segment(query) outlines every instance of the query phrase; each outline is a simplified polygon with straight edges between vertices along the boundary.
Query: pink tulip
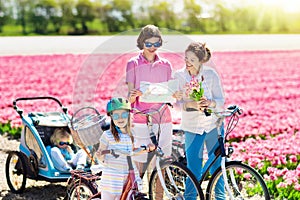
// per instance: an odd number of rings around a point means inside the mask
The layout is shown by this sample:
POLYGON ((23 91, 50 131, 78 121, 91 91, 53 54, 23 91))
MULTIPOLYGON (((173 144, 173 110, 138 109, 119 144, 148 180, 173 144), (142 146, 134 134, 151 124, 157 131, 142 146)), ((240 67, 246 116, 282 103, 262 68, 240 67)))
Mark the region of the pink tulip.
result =
POLYGON ((276 186, 279 188, 286 188, 287 186, 287 184, 283 182, 281 182, 276 186))
MULTIPOLYGON (((268 167, 268 178, 273 181, 284 176, 284 182, 278 186, 294 185, 295 190, 299 190, 299 185, 294 181, 300 178, 300 165, 295 169, 288 169, 283 167, 291 165, 295 166, 298 161, 297 157, 300 153, 300 106, 299 102, 300 90, 300 67, 296 65, 300 62, 300 49, 292 51, 268 51, 214 52, 212 59, 221 78, 226 96, 226 105, 237 104, 242 107, 244 111, 239 120, 238 124, 228 137, 229 140, 234 139, 232 146, 236 149, 231 158, 241 160, 256 168, 261 169, 267 163, 271 163, 272 167, 268 167)), ((101 113, 105 113, 105 106, 107 101, 111 96, 118 95, 126 96, 127 87, 125 81, 126 61, 135 54, 129 53, 124 55, 114 54, 76 55, 69 54, 58 55, 12 56, 0 56, 0 91, 1 95, 0 108, 0 123, 6 123, 10 120, 13 127, 18 127, 22 124, 19 117, 12 107, 12 100, 19 97, 50 95, 57 96, 72 114, 75 108, 87 102, 93 104, 101 113)), ((36 110, 46 111, 54 105, 45 103, 28 103, 19 104, 27 113, 36 110)), ((162 53, 161 56, 169 59, 175 70, 184 67, 184 60, 179 56, 172 53, 162 53)), ((173 124, 180 124, 181 113, 172 109, 173 115, 173 124)), ((199 80, 195 80, 192 85, 196 87, 199 80)), ((229 123, 227 118, 225 124, 229 123)))
POLYGON ((300 191, 300 184, 298 183, 296 183, 294 187, 295 190, 300 191))

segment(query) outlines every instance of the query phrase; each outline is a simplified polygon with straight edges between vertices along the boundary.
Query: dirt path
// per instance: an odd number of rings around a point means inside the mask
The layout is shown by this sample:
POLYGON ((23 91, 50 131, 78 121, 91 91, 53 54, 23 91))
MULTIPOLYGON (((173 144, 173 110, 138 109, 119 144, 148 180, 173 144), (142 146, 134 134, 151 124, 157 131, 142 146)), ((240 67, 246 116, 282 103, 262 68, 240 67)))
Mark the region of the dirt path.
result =
POLYGON ((0 135, 0 161, 1 165, 0 174, 0 199, 5 200, 41 200, 39 199, 48 200, 54 200, 63 199, 65 192, 65 183, 59 183, 53 184, 43 181, 38 181, 36 182, 32 180, 27 179, 26 188, 23 194, 15 194, 11 193, 6 182, 5 165, 8 150, 18 150, 19 141, 15 140, 9 140, 7 137, 0 135))

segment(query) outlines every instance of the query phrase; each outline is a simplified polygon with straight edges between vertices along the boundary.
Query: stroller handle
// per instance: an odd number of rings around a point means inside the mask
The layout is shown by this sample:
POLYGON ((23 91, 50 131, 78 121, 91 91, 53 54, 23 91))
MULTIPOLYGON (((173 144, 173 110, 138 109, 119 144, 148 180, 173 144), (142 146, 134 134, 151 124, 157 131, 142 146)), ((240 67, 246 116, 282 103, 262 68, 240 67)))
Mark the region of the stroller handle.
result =
POLYGON ((62 105, 61 101, 54 97, 50 96, 42 96, 38 97, 26 97, 18 98, 13 101, 13 107, 17 112, 20 116, 21 115, 23 114, 23 110, 19 109, 17 105, 17 102, 20 101, 34 100, 38 100, 49 99, 54 101, 57 102, 62 109, 65 114, 67 114, 67 111, 68 109, 62 105))

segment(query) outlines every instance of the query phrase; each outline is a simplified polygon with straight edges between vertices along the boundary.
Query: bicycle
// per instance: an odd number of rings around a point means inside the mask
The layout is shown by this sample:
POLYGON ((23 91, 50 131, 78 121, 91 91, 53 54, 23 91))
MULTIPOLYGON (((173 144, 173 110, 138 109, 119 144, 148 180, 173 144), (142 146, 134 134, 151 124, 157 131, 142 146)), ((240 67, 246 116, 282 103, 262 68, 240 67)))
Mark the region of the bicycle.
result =
MULTIPOLYGON (((164 154, 158 144, 160 129, 158 131, 158 140, 157 140, 152 128, 152 115, 155 113, 161 113, 162 109, 167 105, 163 104, 159 109, 150 111, 141 111, 135 110, 135 114, 141 114, 147 116, 147 126, 149 127, 151 140, 156 147, 152 153, 149 153, 149 158, 147 164, 143 169, 147 169, 150 162, 154 157, 156 158, 155 167, 151 174, 149 185, 149 198, 152 200, 159 198, 161 199, 180 200, 190 195, 185 193, 186 181, 189 178, 191 185, 188 186, 194 188, 195 191, 198 199, 204 199, 204 195, 196 179, 190 170, 185 166, 179 162, 175 162, 170 159, 163 159, 164 154), (157 194, 157 188, 162 187, 162 193, 157 194), (156 186, 159 182, 160 186, 156 186)), ((101 188, 98 188, 97 181, 101 180, 101 171, 95 175, 90 172, 78 171, 73 171, 71 177, 67 183, 67 199, 101 199, 101 188)), ((144 194, 139 191, 136 184, 136 180, 132 165, 131 156, 142 150, 139 148, 130 154, 115 149, 104 152, 117 156, 120 154, 126 155, 129 167, 129 172, 127 180, 123 188, 123 192, 120 200, 131 199, 144 200, 148 199, 144 194)), ((143 179, 144 173, 140 175, 143 179)), ((195 193, 192 193, 193 197, 194 197, 195 193)))
MULTIPOLYGON (((163 158, 164 154, 162 150, 158 145, 160 133, 160 124, 158 123, 157 137, 153 130, 153 123, 152 114, 158 113, 161 118, 156 121, 160 122, 164 112, 166 108, 166 106, 170 106, 170 104, 163 104, 157 109, 151 109, 143 111, 134 108, 133 111, 137 114, 141 115, 146 116, 148 129, 149 129, 150 137, 152 143, 156 145, 156 150, 153 152, 148 154, 147 164, 143 166, 143 173, 147 170, 153 158, 155 157, 155 167, 150 176, 149 187, 149 196, 150 200, 157 199, 170 199, 179 200, 191 197, 198 199, 204 199, 204 195, 200 187, 197 182, 196 178, 190 170, 184 165, 176 161, 171 158, 163 158), (187 194, 185 191, 186 187, 193 188, 196 193, 187 194), (190 185, 186 186, 186 179, 190 180, 190 185), (164 189, 158 191, 159 187, 161 187, 164 189)), ((141 176, 143 179, 144 173, 141 176)))
MULTIPOLYGON (((101 180, 101 171, 94 174, 90 172, 86 172, 77 170, 71 172, 71 177, 68 181, 67 194, 67 199, 81 199, 79 200, 86 199, 88 200, 93 199, 101 199, 101 192, 98 187, 97 181, 101 180)), ((137 178, 136 179, 131 156, 145 150, 146 150, 146 146, 143 146, 134 150, 133 152, 128 152, 117 149, 103 150, 100 155, 111 154, 115 157, 117 157, 120 155, 124 155, 127 157, 127 161, 129 169, 129 172, 126 181, 124 185, 122 194, 120 200, 132 199, 139 200, 149 200, 145 196, 147 195, 140 192, 139 189, 137 178)))
POLYGON ((187 165, 185 154, 184 148, 185 150, 184 135, 184 131, 179 129, 173 129, 172 147, 172 159, 173 159, 185 165, 187 165))
MULTIPOLYGON (((239 161, 230 161, 229 159, 234 151, 233 147, 230 145, 226 148, 227 137, 236 126, 238 122, 239 117, 242 113, 242 109, 235 105, 228 107, 225 111, 217 112, 213 112, 218 118, 217 122, 218 138, 218 146, 214 153, 210 156, 203 166, 202 175, 199 181, 199 185, 205 188, 204 184, 207 184, 206 188, 205 199, 208 200, 220 199, 241 200, 251 199, 264 200, 270 200, 270 195, 265 182, 260 174, 253 168, 239 161), (211 167, 221 156, 221 165, 209 178, 209 170, 211 167), (226 117, 229 117, 226 130, 224 134, 225 138, 221 135, 221 127, 226 117), (217 183, 220 183, 220 181, 224 182, 224 188, 218 188, 217 183)), ((180 147, 172 149, 178 154, 180 154, 180 147)), ((181 154, 181 160, 186 161, 185 155, 181 154)))

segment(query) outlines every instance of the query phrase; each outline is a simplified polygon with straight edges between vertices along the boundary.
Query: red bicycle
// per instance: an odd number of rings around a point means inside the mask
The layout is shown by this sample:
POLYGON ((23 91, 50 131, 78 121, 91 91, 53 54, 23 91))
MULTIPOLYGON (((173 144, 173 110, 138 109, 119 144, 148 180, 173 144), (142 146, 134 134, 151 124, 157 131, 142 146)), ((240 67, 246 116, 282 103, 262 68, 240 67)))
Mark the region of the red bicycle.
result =
MULTIPOLYGON (((82 200, 82 199, 86 200, 95 199, 101 199, 101 188, 98 188, 97 181, 101 180, 101 171, 96 174, 92 174, 91 172, 87 172, 75 170, 71 172, 72 176, 68 181, 67 194, 67 199, 71 199, 73 200, 78 199, 82 200)), ((143 147, 137 149, 132 152, 127 152, 115 149, 113 150, 105 150, 101 152, 101 155, 107 154, 111 154, 117 158, 120 154, 127 156, 127 160, 129 171, 126 182, 124 185, 122 194, 120 199, 123 200, 135 199, 136 200, 149 200, 145 196, 147 195, 139 191, 137 178, 135 174, 132 161, 131 156, 135 154, 145 150, 147 148, 143 146, 143 147)))

